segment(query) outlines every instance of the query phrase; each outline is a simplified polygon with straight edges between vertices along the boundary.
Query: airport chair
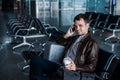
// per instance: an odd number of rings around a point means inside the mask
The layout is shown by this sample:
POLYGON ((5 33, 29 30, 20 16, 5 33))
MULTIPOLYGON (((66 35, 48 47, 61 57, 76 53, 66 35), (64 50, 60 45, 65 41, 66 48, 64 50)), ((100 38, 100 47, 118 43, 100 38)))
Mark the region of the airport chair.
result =
MULTIPOLYGON (((105 25, 109 17, 109 15, 107 14, 99 13, 99 17, 95 23, 94 26, 94 30, 91 31, 94 33, 97 31, 99 31, 103 32, 104 25, 105 25)), ((100 35, 102 34, 101 32, 100 35)))
POLYGON ((35 18, 34 19, 34 26, 35 24, 34 28, 38 31, 39 31, 39 33, 50 35, 48 34, 47 34, 44 24, 39 20, 41 19, 35 18))
MULTIPOLYGON (((33 44, 30 44, 29 40, 30 41, 29 39, 28 43, 29 41, 28 45, 29 44, 35 46, 31 48, 30 46, 28 49, 29 50, 24 51, 21 53, 23 58, 24 58, 24 61, 21 62, 17 64, 20 69, 24 72, 27 72, 28 71, 30 66, 29 67, 29 62, 32 57, 32 56, 36 55, 41 56, 42 55, 44 51, 44 47, 48 40, 49 39, 48 36, 44 35, 44 38, 41 34, 42 37, 40 37, 35 40, 35 38, 33 38, 32 43, 33 44), (37 43, 37 47, 36 45, 37 43), (34 42, 33 43, 33 41, 34 41, 34 42)), ((24 44, 22 46, 26 44, 21 43, 24 44)))
POLYGON ((14 37, 17 38, 22 38, 23 40, 23 42, 17 45, 12 48, 14 51, 14 49, 25 45, 32 46, 34 46, 32 44, 36 39, 37 37, 38 39, 41 38, 47 37, 45 38, 49 37, 49 33, 48 35, 44 27, 44 26, 40 21, 39 19, 35 18, 34 17, 35 25, 33 30, 31 29, 29 30, 30 29, 21 29, 21 31, 25 32, 23 31, 28 30, 28 32, 27 31, 28 34, 24 35, 15 34, 14 37), (31 30, 37 32, 34 34, 31 32, 32 34, 29 34, 30 32, 29 31, 31 31, 31 30), (29 43, 28 43, 32 38, 33 42, 29 43), (34 39, 34 40, 33 41, 33 39, 34 39))
POLYGON ((18 22, 14 22, 10 24, 12 25, 9 25, 10 29, 12 29, 17 26, 25 24, 25 23, 27 20, 29 16, 25 15, 24 14, 23 18, 20 18, 22 19, 18 22))
MULTIPOLYGON (((18 36, 24 38, 24 39, 22 43, 18 45, 13 47, 13 49, 15 49, 21 46, 27 45, 30 46, 34 46, 34 44, 40 44, 42 46, 42 50, 40 51, 40 55, 42 51, 42 54, 45 50, 45 54, 46 53, 45 49, 44 51, 45 47, 48 43, 48 40, 53 41, 57 38, 56 37, 58 38, 61 34, 61 32, 55 27, 51 27, 50 25, 46 27, 45 28, 43 23, 42 25, 42 22, 37 18, 35 18, 35 25, 37 26, 33 27, 37 30, 38 30, 38 39, 35 40, 36 33, 35 35, 33 35, 27 36, 29 35, 24 36, 20 35, 22 36, 17 35, 18 38, 18 36), (39 36, 41 36, 44 35, 46 36, 39 38, 39 36), (53 37, 54 35, 54 39, 53 37), (32 42, 31 40, 32 38, 32 42)), ((24 59, 26 60, 25 61, 20 63, 18 63, 19 67, 21 67, 22 70, 25 71, 29 68, 29 60, 24 59)), ((30 54, 28 52, 28 55, 35 55, 33 54, 39 52, 35 50, 33 50, 35 51, 30 54)), ((32 51, 27 51, 30 52, 32 51)))
POLYGON ((105 52, 103 53, 99 53, 98 62, 97 63, 96 70, 95 74, 96 72, 96 79, 94 80, 110 80, 113 74, 118 63, 119 59, 115 54, 105 52))
POLYGON ((15 18, 10 18, 10 19, 6 25, 6 26, 10 26, 11 24, 20 22, 22 19, 23 17, 24 19, 24 15, 19 15, 15 18))
POLYGON ((35 26, 36 25, 35 27, 37 31, 38 29, 38 36, 37 34, 28 36, 26 35, 25 37, 21 36, 21 37, 26 38, 22 41, 24 42, 18 45, 13 47, 14 48, 15 48, 26 45, 26 44, 31 46, 29 48, 33 46, 34 50, 35 51, 32 51, 28 49, 30 51, 24 51, 22 54, 23 58, 25 59, 24 62, 18 63, 18 65, 21 69, 22 71, 27 72, 25 71, 29 69, 29 62, 30 58, 34 55, 41 55, 44 51, 44 45, 45 47, 47 40, 48 42, 50 35, 49 37, 49 33, 47 33, 46 28, 45 30, 44 26, 38 18, 35 18, 35 24, 36 22, 35 26), (35 46, 35 44, 41 45, 39 47, 39 51, 36 51, 35 46), (38 39, 35 39, 35 35, 36 37, 38 39), (27 38, 30 37, 30 39, 27 38), (31 40, 32 38, 32 42, 31 40))
POLYGON ((12 29, 11 28, 15 26, 19 26, 24 24, 23 23, 26 19, 27 16, 23 15, 21 15, 19 19, 16 20, 18 21, 10 21, 12 20, 8 21, 8 22, 6 26, 7 26, 8 31, 9 35, 12 31, 11 32, 12 29))
POLYGON ((100 13, 94 13, 91 15, 90 22, 90 27, 91 29, 95 29, 97 23, 99 19, 100 13))
POLYGON ((100 14, 97 24, 96 28, 99 29, 101 29, 102 30, 106 24, 107 20, 108 22, 109 14, 100 14))
POLYGON ((85 12, 85 13, 87 16, 89 20, 91 20, 92 14, 95 12, 85 12))
POLYGON ((41 22, 40 19, 36 18, 34 19, 35 23, 35 27, 33 27, 37 30, 38 30, 39 33, 46 34, 50 37, 49 38, 54 35, 60 36, 59 35, 63 33, 55 27, 50 25, 51 24, 46 24, 41 22), (59 33, 59 34, 58 35, 58 33, 59 33))
POLYGON ((119 39, 119 36, 116 35, 116 32, 120 32, 120 27, 119 29, 120 21, 120 16, 114 15, 116 16, 111 15, 109 18, 109 19, 106 25, 105 26, 104 30, 106 30, 112 32, 112 35, 107 37, 106 39, 105 37, 105 41, 112 38, 116 38, 119 39))
POLYGON ((101 37, 104 31, 105 31, 104 28, 108 21, 110 14, 100 14, 98 21, 96 25, 96 31, 100 31, 99 37, 100 35, 101 37))
MULTIPOLYGON (((25 62, 28 64, 24 66, 23 65, 22 70, 25 71, 29 68, 29 62, 28 62, 30 58, 31 57, 33 57, 31 56, 37 53, 39 53, 40 56, 41 54, 42 53, 45 58, 48 58, 48 56, 51 61, 52 59, 53 58, 50 58, 52 54, 49 55, 50 49, 51 51, 51 53, 55 54, 57 50, 58 51, 61 52, 62 50, 59 51, 59 47, 58 49, 54 46, 61 46, 55 43, 58 37, 60 37, 61 34, 62 36, 62 31, 61 33, 58 29, 57 31, 55 27, 50 27, 46 29, 45 27, 47 34, 52 34, 48 37, 47 41, 45 37, 42 41, 42 39, 40 40, 36 40, 39 41, 35 43, 40 44, 41 44, 42 48, 41 50, 41 46, 39 50, 40 51, 33 50, 35 51, 27 51, 27 54, 25 50, 25 54, 23 54, 24 59, 25 57, 25 62), (52 49, 55 49, 53 52, 52 49), (45 41, 44 43, 42 42, 45 41)), ((56 56, 59 55, 61 54, 56 54, 56 56)), ((58 60, 55 61, 60 61, 58 57, 58 60)), ((22 64, 18 64, 21 65, 24 63, 22 61, 22 64)), ((54 57, 55 57, 54 55, 53 59, 54 57)), ((56 58, 57 60, 57 57, 56 58)))
POLYGON ((22 23, 20 24, 22 25, 16 25, 13 27, 11 27, 11 35, 13 35, 17 34, 19 30, 24 29, 29 29, 33 27, 34 25, 34 18, 30 16, 31 17, 29 17, 22 23), (17 32, 17 33, 16 34, 16 32, 17 32))

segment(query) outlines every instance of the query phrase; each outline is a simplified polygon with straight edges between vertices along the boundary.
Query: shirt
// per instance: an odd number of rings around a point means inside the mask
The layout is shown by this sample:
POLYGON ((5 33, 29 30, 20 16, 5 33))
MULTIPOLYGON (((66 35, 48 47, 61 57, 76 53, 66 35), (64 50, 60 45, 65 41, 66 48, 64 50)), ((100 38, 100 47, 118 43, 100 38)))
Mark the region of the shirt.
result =
POLYGON ((74 61, 75 59, 76 53, 78 46, 78 45, 80 41, 85 35, 80 35, 82 36, 79 36, 73 44, 68 50, 65 57, 69 57, 70 58, 74 61))

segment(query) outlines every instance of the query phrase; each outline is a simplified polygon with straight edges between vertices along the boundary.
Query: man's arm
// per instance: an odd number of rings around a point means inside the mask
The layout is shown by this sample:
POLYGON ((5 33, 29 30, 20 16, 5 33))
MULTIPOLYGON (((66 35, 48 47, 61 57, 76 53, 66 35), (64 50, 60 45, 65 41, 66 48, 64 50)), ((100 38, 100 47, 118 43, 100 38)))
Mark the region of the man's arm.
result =
POLYGON ((57 40, 57 44, 58 43, 62 45, 65 45, 70 36, 74 34, 74 32, 72 30, 73 26, 71 26, 66 33, 67 34, 65 34, 57 40))

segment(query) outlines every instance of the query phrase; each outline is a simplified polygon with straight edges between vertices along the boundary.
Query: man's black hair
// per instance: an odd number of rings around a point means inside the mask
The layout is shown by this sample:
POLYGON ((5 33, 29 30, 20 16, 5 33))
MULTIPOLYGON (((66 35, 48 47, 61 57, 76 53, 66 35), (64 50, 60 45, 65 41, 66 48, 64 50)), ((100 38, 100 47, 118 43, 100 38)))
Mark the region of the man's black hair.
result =
POLYGON ((86 23, 89 23, 89 20, 87 15, 85 14, 79 13, 81 14, 76 15, 74 18, 74 23, 76 20, 80 20, 82 17, 86 23))

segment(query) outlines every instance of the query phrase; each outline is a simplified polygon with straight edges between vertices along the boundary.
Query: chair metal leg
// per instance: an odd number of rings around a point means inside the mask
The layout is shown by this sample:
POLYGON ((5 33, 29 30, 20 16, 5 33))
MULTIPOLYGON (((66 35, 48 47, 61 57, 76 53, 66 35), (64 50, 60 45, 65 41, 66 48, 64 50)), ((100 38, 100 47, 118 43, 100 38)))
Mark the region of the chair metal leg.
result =
POLYGON ((12 48, 14 50, 16 48, 20 47, 24 45, 26 45, 34 47, 35 46, 31 44, 27 42, 26 43, 26 38, 27 37, 23 36, 23 43, 17 45, 12 48))
POLYGON ((111 38, 118 37, 115 35, 115 31, 113 29, 113 34, 110 36, 106 38, 105 37, 105 41, 111 38))
POLYGON ((40 34, 42 35, 37 35, 25 36, 21 36, 19 35, 15 37, 19 37, 23 38, 23 43, 17 45, 12 48, 14 51, 14 49, 24 45, 26 45, 34 47, 35 46, 31 43, 29 43, 25 40, 31 38, 39 38, 44 39, 42 38, 47 38, 47 35, 43 34, 44 35, 40 34))
POLYGON ((28 65, 24 66, 23 69, 24 70, 30 67, 29 63, 28 65))

